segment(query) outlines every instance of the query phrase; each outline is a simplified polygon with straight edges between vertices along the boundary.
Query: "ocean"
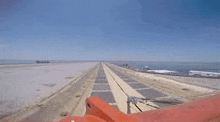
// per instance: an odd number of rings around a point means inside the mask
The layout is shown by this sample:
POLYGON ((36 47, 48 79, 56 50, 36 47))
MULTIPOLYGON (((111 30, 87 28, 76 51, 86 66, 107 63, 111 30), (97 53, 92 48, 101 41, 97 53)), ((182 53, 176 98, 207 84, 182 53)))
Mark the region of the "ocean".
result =
POLYGON ((115 61, 113 62, 109 62, 111 63, 119 66, 123 66, 123 64, 129 64, 127 65, 131 68, 128 69, 140 69, 146 67, 144 66, 148 66, 152 69, 150 70, 168 70, 175 71, 179 72, 180 75, 188 75, 190 70, 203 71, 211 72, 215 72, 220 73, 220 62, 186 62, 168 61, 115 61))
POLYGON ((0 65, 4 65, 15 64, 34 64, 37 62, 34 60, 8 60, 0 59, 0 65))

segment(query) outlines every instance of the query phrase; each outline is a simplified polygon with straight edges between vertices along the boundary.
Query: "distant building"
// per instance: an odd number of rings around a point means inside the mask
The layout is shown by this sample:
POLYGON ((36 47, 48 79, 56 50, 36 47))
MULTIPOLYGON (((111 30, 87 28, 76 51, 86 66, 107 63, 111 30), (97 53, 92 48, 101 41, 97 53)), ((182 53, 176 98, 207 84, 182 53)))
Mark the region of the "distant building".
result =
POLYGON ((189 73, 189 75, 193 76, 193 75, 197 76, 195 75, 200 76, 201 76, 202 71, 198 71, 190 70, 189 73))
POLYGON ((189 75, 193 76, 197 76, 210 77, 220 77, 220 73, 212 72, 199 71, 195 71, 191 70, 189 71, 189 75))

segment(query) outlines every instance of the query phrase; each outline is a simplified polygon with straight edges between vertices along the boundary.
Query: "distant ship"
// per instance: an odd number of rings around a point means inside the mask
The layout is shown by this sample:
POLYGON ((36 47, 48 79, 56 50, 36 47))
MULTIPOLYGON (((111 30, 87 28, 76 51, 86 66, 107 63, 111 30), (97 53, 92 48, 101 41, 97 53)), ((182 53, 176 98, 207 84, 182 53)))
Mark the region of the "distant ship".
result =
POLYGON ((36 63, 49 63, 49 61, 43 60, 39 61, 41 60, 37 60, 36 63))

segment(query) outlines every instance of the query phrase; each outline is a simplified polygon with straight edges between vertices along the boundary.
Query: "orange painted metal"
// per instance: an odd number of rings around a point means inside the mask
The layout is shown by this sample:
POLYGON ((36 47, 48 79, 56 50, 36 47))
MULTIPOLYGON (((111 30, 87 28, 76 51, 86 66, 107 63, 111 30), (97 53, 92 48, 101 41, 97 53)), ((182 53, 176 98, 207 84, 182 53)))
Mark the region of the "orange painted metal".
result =
POLYGON ((108 104, 97 97, 93 97, 87 98, 86 103, 87 108, 86 115, 85 117, 69 117, 65 118, 59 122, 69 122, 73 121, 78 122, 95 122, 100 121, 119 122, 123 121, 130 122, 187 122, 220 122, 220 94, 213 97, 197 100, 168 108, 144 112, 141 113, 131 114, 128 115, 121 112, 112 106, 108 105, 108 104))
POLYGON ((109 105, 109 104, 103 101, 98 97, 92 97, 86 100, 87 111, 86 109, 86 115, 91 115, 99 117, 106 121, 114 122, 115 121, 121 121, 132 122, 136 120, 129 117, 129 116, 123 113, 114 107, 109 105))
POLYGON ((216 121, 220 122, 220 94, 213 97, 197 100, 179 105, 168 108, 166 108, 159 110, 144 112, 130 115, 131 118, 134 118, 138 120, 136 121, 144 121, 142 120, 149 122, 187 122, 205 122, 216 121))

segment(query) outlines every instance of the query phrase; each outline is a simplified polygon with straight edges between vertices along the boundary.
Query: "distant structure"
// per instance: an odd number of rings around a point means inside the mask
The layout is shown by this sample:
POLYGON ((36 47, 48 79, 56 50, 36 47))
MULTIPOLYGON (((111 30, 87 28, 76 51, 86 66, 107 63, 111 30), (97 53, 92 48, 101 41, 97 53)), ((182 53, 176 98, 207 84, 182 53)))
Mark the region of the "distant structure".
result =
POLYGON ((164 74, 175 75, 179 73, 177 71, 163 70, 147 70, 148 73, 153 73, 164 74))
POLYGON ((213 72, 199 71, 190 70, 189 73, 189 75, 193 76, 197 76, 210 77, 220 77, 220 73, 213 72))
POLYGON ((141 72, 146 72, 151 69, 150 68, 149 66, 145 66, 145 67, 141 69, 141 72))
POLYGON ((134 70, 137 71, 142 72, 146 72, 151 69, 150 68, 149 66, 145 66, 144 68, 138 68, 134 70))
POLYGON ((49 61, 45 60, 40 60, 42 61, 38 60, 37 59, 36 63, 49 63, 49 61))
POLYGON ((128 68, 129 68, 131 67, 127 65, 129 64, 123 64, 123 67, 128 68))

